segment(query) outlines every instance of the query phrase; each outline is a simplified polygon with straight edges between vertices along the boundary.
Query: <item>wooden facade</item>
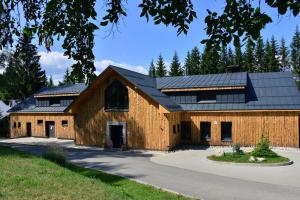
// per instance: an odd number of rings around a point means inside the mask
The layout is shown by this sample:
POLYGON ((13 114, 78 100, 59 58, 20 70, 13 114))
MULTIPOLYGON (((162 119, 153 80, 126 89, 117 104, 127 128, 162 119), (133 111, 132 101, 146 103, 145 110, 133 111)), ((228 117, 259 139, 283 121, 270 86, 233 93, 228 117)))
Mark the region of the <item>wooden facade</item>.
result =
POLYGON ((211 138, 208 145, 229 145, 238 143, 244 146, 255 146, 260 139, 262 134, 267 135, 272 145, 276 146, 299 147, 299 111, 236 111, 186 112, 169 112, 159 104, 155 102, 123 78, 112 71, 108 71, 104 75, 83 94, 82 97, 71 106, 70 113, 74 113, 76 141, 76 144, 85 145, 94 145, 104 147, 107 145, 107 122, 125 122, 127 125, 127 148, 167 150, 185 142, 190 144, 199 145, 203 144, 200 138, 200 122, 211 122, 211 138), (111 82, 116 79, 120 80, 128 88, 129 104, 128 111, 122 112, 111 112, 105 111, 104 92, 111 82), (221 140, 221 122, 232 122, 232 140, 226 142, 221 140), (183 121, 191 121, 191 141, 182 141, 181 136, 181 128, 180 123, 183 121))
POLYGON ((41 113, 43 114, 35 113, 10 113, 10 137, 13 138, 24 137, 28 136, 27 129, 27 123, 30 123, 31 129, 31 136, 36 137, 46 137, 46 121, 54 122, 55 130, 55 137, 61 139, 75 139, 74 124, 73 115, 68 114, 64 113, 41 113), (63 126, 62 122, 63 120, 68 122, 68 124, 63 126), (38 120, 42 120, 42 123, 38 124, 38 120))

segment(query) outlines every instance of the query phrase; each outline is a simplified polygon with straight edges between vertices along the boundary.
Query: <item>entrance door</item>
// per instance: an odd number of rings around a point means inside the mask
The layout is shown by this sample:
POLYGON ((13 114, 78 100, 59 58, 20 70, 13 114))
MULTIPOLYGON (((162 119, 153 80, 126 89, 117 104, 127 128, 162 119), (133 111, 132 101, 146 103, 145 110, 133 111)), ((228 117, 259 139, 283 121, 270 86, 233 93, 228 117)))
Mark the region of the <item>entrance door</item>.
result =
POLYGON ((45 123, 46 133, 46 137, 55 137, 55 122, 53 121, 46 121, 45 123))
POLYGON ((110 125, 110 140, 111 138, 113 148, 121 148, 121 144, 123 144, 123 139, 122 134, 123 136, 122 132, 123 126, 121 125, 110 125))
POLYGON ((26 133, 28 137, 31 137, 32 135, 31 123, 29 122, 27 123, 26 124, 26 133))
POLYGON ((181 121, 181 138, 183 141, 184 142, 190 142, 191 140, 191 121, 181 121))

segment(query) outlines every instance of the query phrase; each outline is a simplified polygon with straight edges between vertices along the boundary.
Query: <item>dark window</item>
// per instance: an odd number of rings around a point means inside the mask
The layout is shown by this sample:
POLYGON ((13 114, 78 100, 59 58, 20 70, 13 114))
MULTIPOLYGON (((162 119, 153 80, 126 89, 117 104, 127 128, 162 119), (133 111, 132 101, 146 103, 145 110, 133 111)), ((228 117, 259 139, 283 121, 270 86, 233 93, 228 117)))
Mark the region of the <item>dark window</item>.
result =
POLYGON ((232 122, 221 122, 221 140, 224 141, 231 141, 232 139, 232 122))
POLYGON ((214 92, 200 92, 202 93, 198 94, 197 98, 197 102, 200 103, 216 103, 216 93, 214 92))
POLYGON ((51 98, 49 101, 50 106, 60 106, 60 99, 58 98, 51 98))
POLYGON ((189 121, 182 121, 181 124, 181 139, 184 140, 190 140, 191 138, 191 122, 189 121))
POLYGON ((21 122, 18 122, 18 128, 21 128, 21 122))
POLYGON ((17 124, 18 123, 14 122, 13 127, 14 128, 16 128, 17 124))
POLYGON ((173 125, 173 132, 175 135, 176 131, 176 125, 173 125))
POLYGON ((120 81, 116 80, 114 80, 111 84, 111 85, 106 88, 105 93, 105 109, 108 110, 128 110, 128 90, 120 81))
POLYGON ((209 141, 211 138, 211 122, 200 122, 200 131, 201 141, 209 141))
POLYGON ((37 120, 37 125, 43 125, 43 120, 37 120))
POLYGON ((180 124, 177 124, 177 132, 180 133, 180 124))
POLYGON ((63 127, 67 127, 68 125, 68 120, 62 120, 62 125, 63 127))

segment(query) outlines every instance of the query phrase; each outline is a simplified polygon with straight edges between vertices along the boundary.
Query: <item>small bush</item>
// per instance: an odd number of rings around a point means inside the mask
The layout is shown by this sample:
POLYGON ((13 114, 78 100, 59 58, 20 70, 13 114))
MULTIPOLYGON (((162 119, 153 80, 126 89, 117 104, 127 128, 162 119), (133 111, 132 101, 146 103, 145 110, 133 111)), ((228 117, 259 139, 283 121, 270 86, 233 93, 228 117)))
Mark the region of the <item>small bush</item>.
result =
POLYGON ((234 144, 232 147, 233 149, 233 153, 238 154, 243 154, 243 150, 241 150, 241 147, 239 143, 236 143, 238 144, 234 144))
POLYGON ((62 148, 58 146, 53 146, 51 147, 47 150, 47 151, 43 153, 42 157, 46 159, 56 163, 60 165, 65 165, 66 163, 66 155, 63 149, 64 148, 62 148))
POLYGON ((278 155, 270 149, 270 145, 269 140, 263 135, 265 134, 263 134, 260 141, 255 148, 252 153, 253 156, 256 157, 278 157, 278 155))

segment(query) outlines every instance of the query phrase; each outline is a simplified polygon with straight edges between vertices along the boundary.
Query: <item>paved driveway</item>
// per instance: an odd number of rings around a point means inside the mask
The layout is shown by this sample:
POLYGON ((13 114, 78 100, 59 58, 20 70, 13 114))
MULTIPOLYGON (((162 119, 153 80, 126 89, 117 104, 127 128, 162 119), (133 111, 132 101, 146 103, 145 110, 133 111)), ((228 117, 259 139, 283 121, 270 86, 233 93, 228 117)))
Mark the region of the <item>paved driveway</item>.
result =
MULTIPOLYGON (((68 159, 72 162, 82 166, 101 170, 134 179, 140 181, 188 195, 194 196, 206 200, 231 200, 235 199, 240 200, 254 200, 252 199, 273 200, 281 199, 290 200, 300 200, 300 184, 296 185, 286 185, 274 182, 270 183, 226 176, 227 172, 224 168, 223 175, 205 171, 179 168, 163 164, 150 161, 156 158, 173 155, 168 153, 138 151, 118 152, 108 152, 98 148, 85 148, 77 147, 67 141, 59 141, 60 145, 65 146, 68 153, 68 159)), ((39 145, 48 145, 52 143, 57 143, 57 141, 53 140, 32 139, 26 139, 5 140, 1 140, 0 143, 4 143, 18 149, 28 151, 37 154, 42 152, 47 148, 39 145), (29 145, 34 141, 36 145, 29 145)))

